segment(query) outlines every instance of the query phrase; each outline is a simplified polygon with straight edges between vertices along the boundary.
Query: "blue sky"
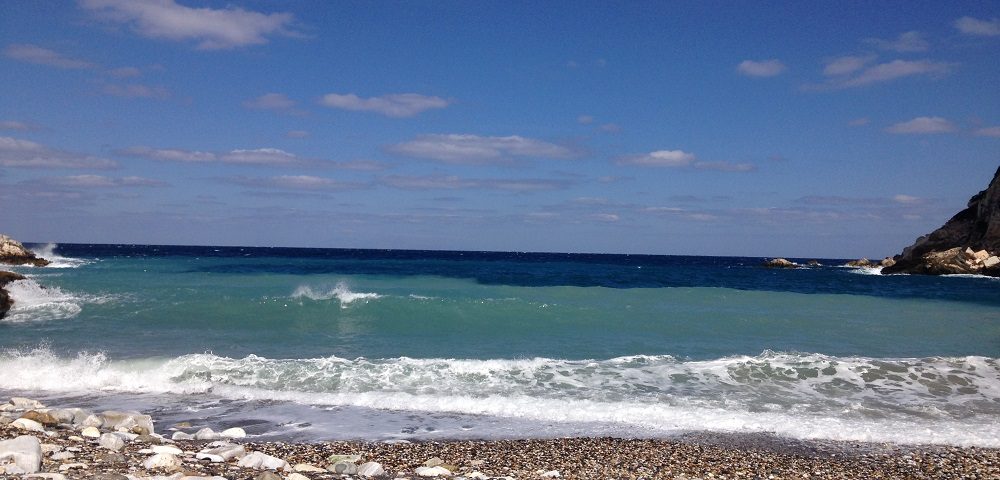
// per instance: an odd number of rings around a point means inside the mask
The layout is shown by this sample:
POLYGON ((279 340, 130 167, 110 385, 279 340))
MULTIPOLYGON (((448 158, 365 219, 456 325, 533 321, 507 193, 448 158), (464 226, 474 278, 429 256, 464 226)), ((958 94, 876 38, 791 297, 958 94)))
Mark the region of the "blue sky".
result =
POLYGON ((0 230, 24 241, 491 250, 826 257, 886 256, 946 221, 987 184, 1000 162, 1000 2, 327 2, 152 0, 83 0, 72 2, 4 2, 0 29, 0 230))

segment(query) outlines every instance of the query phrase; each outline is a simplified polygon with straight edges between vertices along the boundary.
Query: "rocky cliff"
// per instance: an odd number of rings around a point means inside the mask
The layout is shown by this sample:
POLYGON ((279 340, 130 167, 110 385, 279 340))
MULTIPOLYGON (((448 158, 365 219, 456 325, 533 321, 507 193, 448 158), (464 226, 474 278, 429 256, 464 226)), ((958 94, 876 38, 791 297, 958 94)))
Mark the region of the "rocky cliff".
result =
POLYGON ((1000 169, 999 167, 988 187, 971 198, 966 208, 955 215, 941 227, 934 231, 917 239, 914 244, 904 249, 902 253, 894 257, 895 265, 883 269, 882 273, 942 274, 957 273, 976 273, 995 276, 1000 276, 1000 264, 994 263, 1000 253, 1000 169))
POLYGON ((14 265, 23 265, 27 264, 41 267, 50 264, 48 260, 38 258, 34 253, 27 249, 19 242, 5 235, 0 234, 0 263, 14 265))

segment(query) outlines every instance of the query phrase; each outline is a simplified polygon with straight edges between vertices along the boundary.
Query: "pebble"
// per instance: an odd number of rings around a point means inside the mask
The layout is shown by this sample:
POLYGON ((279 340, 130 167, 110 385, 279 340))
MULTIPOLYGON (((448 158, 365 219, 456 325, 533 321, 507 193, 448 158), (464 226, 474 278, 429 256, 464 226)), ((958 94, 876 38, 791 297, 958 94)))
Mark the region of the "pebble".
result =
POLYGON ((415 469, 414 473, 421 477, 434 477, 449 476, 451 475, 451 471, 447 469, 440 466, 426 467, 419 467, 415 469))
POLYGON ((146 470, 161 469, 170 471, 179 469, 182 465, 181 460, 174 455, 165 453, 159 453, 151 456, 141 463, 146 470))
POLYGON ((70 463, 59 466, 59 471, 64 472, 74 469, 84 469, 88 467, 88 464, 82 463, 70 463))
POLYGON ((152 453, 163 453, 175 455, 179 455, 184 454, 182 450, 176 447, 168 445, 157 445, 150 448, 149 451, 152 453))
POLYGON ((286 480, 311 480, 306 476, 300 473, 292 473, 286 477, 286 480))
POLYGON ((293 466, 293 470, 297 472, 325 473, 327 470, 317 467, 311 464, 300 463, 293 466))
POLYGON ((237 463, 238 466, 246 468, 278 470, 290 470, 289 464, 284 460, 259 452, 252 452, 240 459, 237 463))
POLYGON ((74 453, 67 451, 57 452, 52 454, 50 458, 53 460, 58 461, 73 459, 76 455, 74 453))
POLYGON ((10 423, 14 426, 25 431, 44 432, 44 428, 42 424, 36 421, 30 419, 24 418, 19 418, 10 423))
POLYGON ((116 434, 109 433, 105 433, 100 436, 98 442, 101 447, 108 449, 112 451, 118 451, 124 448, 125 444, 124 440, 116 434))
POLYGON ((377 462, 366 462, 359 467, 357 473, 360 476, 368 478, 375 477, 379 477, 385 475, 385 472, 382 465, 377 462))
POLYGON ((82 437, 89 438, 99 438, 102 434, 98 428, 90 426, 83 429, 80 434, 82 437))

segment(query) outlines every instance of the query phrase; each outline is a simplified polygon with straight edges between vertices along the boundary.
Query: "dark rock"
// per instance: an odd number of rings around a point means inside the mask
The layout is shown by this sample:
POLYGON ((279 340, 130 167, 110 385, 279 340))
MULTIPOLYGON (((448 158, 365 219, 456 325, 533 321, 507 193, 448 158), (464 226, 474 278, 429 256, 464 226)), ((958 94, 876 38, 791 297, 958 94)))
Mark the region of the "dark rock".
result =
POLYGON ((13 305, 13 301, 10 297, 8 292, 3 288, 10 282, 18 280, 24 280, 25 277, 16 273, 5 271, 0 271, 0 319, 2 319, 13 305))
POLYGON ((845 265, 849 267, 855 267, 859 268, 868 267, 873 267, 873 262, 866 258, 860 258, 862 259, 847 262, 845 265))
MULTIPOLYGON (((894 257, 895 265, 884 267, 883 273, 939 274, 946 273, 962 273, 951 271, 943 271, 939 263, 933 266, 927 261, 941 259, 940 255, 927 255, 934 254, 942 254, 957 247, 962 251, 969 247, 974 251, 985 250, 995 255, 1000 251, 1000 167, 988 187, 971 198, 966 208, 955 215, 941 227, 927 235, 918 238, 914 244, 904 249, 902 253, 894 257)), ((1000 268, 995 266, 978 269, 975 273, 1000 276, 1000 268)))
POLYGON ((21 243, 5 235, 0 234, 0 263, 15 265, 31 265, 39 267, 47 266, 50 262, 47 260, 39 258, 32 252, 24 247, 21 243))

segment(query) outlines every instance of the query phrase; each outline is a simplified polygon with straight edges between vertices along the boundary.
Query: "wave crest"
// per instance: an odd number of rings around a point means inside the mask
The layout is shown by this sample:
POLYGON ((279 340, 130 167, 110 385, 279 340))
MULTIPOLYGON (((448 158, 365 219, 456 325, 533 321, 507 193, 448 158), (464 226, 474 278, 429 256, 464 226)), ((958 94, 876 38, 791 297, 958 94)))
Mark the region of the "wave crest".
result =
POLYGON ((295 299, 307 298, 316 301, 324 301, 336 298, 340 303, 342 308, 346 308, 349 304, 360 300, 366 303, 370 300, 381 298, 382 296, 376 293, 352 292, 345 282, 340 282, 333 288, 325 291, 321 290, 317 291, 308 285, 301 285, 292 293, 291 297, 295 299))
POLYGON ((31 249, 36 256, 50 261, 48 268, 76 268, 95 262, 92 260, 80 259, 61 256, 54 251, 58 248, 58 244, 53 243, 49 243, 45 245, 31 249))

